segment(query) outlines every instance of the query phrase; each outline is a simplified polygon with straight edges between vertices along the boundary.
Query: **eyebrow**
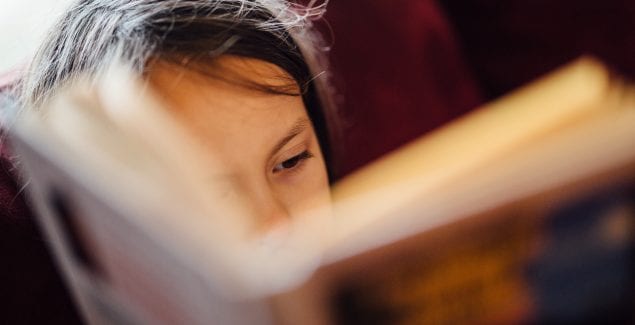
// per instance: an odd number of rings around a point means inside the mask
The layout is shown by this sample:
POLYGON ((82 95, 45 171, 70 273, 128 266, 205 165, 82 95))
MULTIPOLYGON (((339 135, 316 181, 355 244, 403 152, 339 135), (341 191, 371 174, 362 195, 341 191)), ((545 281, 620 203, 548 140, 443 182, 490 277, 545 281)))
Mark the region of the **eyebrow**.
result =
POLYGON ((306 118, 302 117, 296 121, 283 138, 281 138, 271 150, 269 156, 272 156, 286 145, 290 141, 299 134, 306 130, 309 126, 310 121, 306 118))

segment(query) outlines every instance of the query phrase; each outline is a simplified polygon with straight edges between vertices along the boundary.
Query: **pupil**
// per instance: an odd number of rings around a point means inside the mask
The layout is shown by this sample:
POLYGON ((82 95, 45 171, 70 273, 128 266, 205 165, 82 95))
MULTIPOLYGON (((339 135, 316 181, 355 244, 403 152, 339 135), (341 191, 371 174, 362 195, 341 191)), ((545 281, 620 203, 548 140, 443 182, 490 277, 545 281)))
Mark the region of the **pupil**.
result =
POLYGON ((299 155, 288 160, 283 162, 282 165, 283 167, 288 169, 293 167, 297 164, 299 160, 299 155))

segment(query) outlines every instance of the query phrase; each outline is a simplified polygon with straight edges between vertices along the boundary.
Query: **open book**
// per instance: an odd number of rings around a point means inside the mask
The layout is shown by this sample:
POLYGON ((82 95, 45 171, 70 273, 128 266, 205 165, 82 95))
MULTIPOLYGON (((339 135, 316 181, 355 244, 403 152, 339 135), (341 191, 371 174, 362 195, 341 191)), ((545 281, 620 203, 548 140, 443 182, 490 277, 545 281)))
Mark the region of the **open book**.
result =
POLYGON ((188 140, 188 134, 169 117, 147 87, 116 70, 95 87, 84 87, 80 81, 50 103, 45 113, 25 112, 10 132, 21 162, 29 194, 71 290, 87 321, 97 323, 207 324, 212 323, 249 324, 261 323, 316 324, 343 323, 504 323, 633 321, 635 300, 635 181, 635 90, 593 59, 583 58, 398 150, 342 180, 333 187, 333 206, 295 220, 286 235, 271 242, 249 233, 250 216, 237 204, 229 205, 216 198, 213 186, 200 180, 201 172, 215 163, 201 158, 199 149, 188 140))

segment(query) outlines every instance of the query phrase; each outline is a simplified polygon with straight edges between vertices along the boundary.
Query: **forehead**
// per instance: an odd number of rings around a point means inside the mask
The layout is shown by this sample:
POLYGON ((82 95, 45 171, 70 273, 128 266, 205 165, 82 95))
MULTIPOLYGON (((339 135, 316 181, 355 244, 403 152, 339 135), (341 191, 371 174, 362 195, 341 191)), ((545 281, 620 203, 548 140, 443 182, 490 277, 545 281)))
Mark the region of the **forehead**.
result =
POLYGON ((207 146, 226 155, 233 154, 237 147, 248 148, 252 151, 265 150, 301 118, 308 118, 299 91, 299 87, 285 71, 274 65, 260 60, 229 56, 224 56, 205 66, 184 67, 165 62, 155 62, 149 67, 148 79, 178 121, 184 123, 189 130, 207 146), (271 92, 266 90, 276 90, 280 93, 271 92))

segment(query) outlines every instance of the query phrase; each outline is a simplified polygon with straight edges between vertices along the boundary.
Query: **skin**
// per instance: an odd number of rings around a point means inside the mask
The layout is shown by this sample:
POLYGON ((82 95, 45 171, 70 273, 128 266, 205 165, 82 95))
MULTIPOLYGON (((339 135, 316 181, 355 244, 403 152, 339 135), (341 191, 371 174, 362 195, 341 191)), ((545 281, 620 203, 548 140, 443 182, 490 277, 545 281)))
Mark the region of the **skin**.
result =
POLYGON ((301 96, 268 93, 250 86, 257 85, 275 86, 297 94, 300 90, 295 82, 283 69, 261 60, 222 55, 211 64, 195 67, 185 67, 159 61, 152 64, 148 73, 148 81, 162 97, 177 120, 185 125, 204 146, 207 152, 222 163, 221 170, 210 171, 212 179, 226 189, 224 195, 229 199, 234 196, 240 196, 255 217, 258 231, 267 232, 284 226, 294 217, 328 205, 330 201, 329 188, 325 164, 315 133, 304 106, 301 96))

